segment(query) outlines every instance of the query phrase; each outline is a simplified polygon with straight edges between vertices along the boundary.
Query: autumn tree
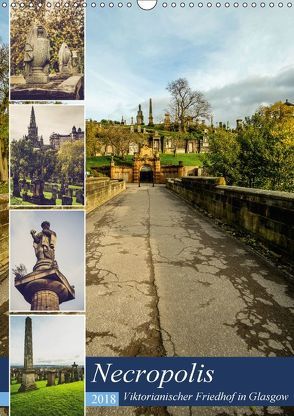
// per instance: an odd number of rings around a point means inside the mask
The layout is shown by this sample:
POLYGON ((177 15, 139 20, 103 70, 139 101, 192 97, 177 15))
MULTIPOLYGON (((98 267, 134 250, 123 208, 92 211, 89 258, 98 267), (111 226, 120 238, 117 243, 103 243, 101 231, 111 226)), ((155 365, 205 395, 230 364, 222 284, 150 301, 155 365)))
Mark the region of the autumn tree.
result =
POLYGON ((210 151, 205 163, 210 174, 225 176, 228 183, 241 186, 293 192, 294 186, 294 107, 278 102, 272 105, 260 107, 253 116, 246 118, 241 129, 234 132, 224 129, 218 128, 209 136, 210 151))
POLYGON ((240 145, 237 139, 237 134, 217 127, 209 136, 209 153, 208 158, 205 159, 204 164, 207 170, 212 174, 216 176, 221 176, 225 177, 227 183, 231 185, 238 183, 240 176, 239 162, 240 152, 240 145))
POLYGON ((59 177, 67 180, 71 179, 74 183, 83 182, 84 176, 84 142, 81 140, 77 140, 72 142, 67 141, 62 144, 59 149, 57 154, 58 164, 58 169, 60 173, 59 177))
POLYGON ((178 122, 180 131, 185 131, 189 120, 193 120, 194 121, 200 118, 209 118, 210 112, 210 105, 201 92, 191 88, 186 78, 180 78, 174 81, 173 81, 168 84, 167 89, 171 95, 170 106, 170 111, 174 119, 174 122, 178 122))

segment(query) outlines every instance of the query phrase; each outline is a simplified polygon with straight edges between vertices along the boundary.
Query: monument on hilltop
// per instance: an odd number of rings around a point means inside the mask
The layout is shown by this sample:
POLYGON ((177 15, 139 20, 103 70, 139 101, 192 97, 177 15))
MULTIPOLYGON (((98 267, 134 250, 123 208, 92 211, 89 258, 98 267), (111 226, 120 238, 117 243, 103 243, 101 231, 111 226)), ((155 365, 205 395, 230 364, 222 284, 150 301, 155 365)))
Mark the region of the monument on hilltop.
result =
POLYGON ((23 392, 37 389, 35 381, 35 371, 33 367, 33 356, 32 333, 32 321, 30 317, 27 317, 25 321, 25 330, 24 353, 24 367, 22 375, 22 380, 21 385, 18 391, 23 392))
POLYGON ((141 104, 139 104, 137 115, 136 119, 137 123, 138 126, 142 126, 144 123, 144 119, 143 112, 141 108, 141 104))
POLYGON ((149 100, 149 121, 148 125, 149 127, 153 127, 154 126, 153 117, 152 101, 151 97, 149 100))
POLYGON ((75 299, 75 291, 73 286, 71 286, 66 278, 60 271, 55 258, 55 250, 57 238, 56 233, 50 229, 50 224, 47 220, 41 223, 42 230, 38 233, 34 230, 30 231, 33 239, 33 245, 37 261, 32 272, 23 276, 16 275, 15 280, 15 286, 24 297, 27 302, 31 304, 31 310, 38 311, 58 311, 61 303, 75 299))

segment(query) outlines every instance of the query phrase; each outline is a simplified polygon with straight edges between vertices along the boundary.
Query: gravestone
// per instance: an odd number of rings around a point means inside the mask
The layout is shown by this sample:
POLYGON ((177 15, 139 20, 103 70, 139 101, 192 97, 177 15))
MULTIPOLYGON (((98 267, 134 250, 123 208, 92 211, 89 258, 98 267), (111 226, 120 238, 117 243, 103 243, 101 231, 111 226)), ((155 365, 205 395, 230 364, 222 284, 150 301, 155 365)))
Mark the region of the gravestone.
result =
POLYGON ((17 177, 13 177, 13 195, 14 197, 18 197, 22 196, 20 194, 20 189, 19 178, 17 177))
POLYGON ((71 68, 72 62, 72 55, 70 50, 68 46, 65 42, 63 42, 59 50, 58 57, 59 55, 59 71, 61 74, 65 74, 67 75, 71 74, 72 70, 71 68))
POLYGON ((65 374, 65 383, 69 383, 71 381, 71 377, 70 372, 67 371, 65 374))
POLYGON ((55 384, 55 378, 56 374, 55 370, 48 370, 47 375, 47 383, 46 387, 54 386, 55 384))
POLYGON ((59 384, 63 384, 65 381, 65 376, 64 371, 59 371, 58 385, 59 384))
POLYGON ((62 205, 71 205, 73 204, 73 200, 72 197, 68 196, 64 196, 66 195, 62 196, 62 205))

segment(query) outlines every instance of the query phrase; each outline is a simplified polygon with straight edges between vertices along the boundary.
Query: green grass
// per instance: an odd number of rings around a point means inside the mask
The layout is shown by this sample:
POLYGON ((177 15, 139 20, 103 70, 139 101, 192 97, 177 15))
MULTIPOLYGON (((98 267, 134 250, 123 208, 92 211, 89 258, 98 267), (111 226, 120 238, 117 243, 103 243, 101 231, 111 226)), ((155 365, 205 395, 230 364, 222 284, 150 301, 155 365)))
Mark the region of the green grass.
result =
MULTIPOLYGON (((191 153, 187 154, 178 154, 175 156, 172 154, 160 154, 160 160, 162 165, 178 165, 181 160, 185 166, 197 166, 201 167, 203 163, 203 155, 196 153, 191 153)), ((90 171, 92 167, 97 167, 110 166, 111 156, 98 156, 96 157, 91 157, 87 158, 87 171, 91 172, 90 171)), ((114 159, 116 165, 125 165, 132 166, 133 162, 133 155, 127 155, 124 160, 116 157, 114 159)))
POLYGON ((201 167, 203 162, 203 156, 202 154, 194 153, 186 153, 188 154, 182 153, 184 154, 176 154, 176 157, 172 154, 161 154, 160 156, 160 160, 162 165, 178 165, 179 161, 183 162, 184 167, 185 166, 196 166, 201 167))
POLYGON ((46 387, 46 381, 37 381, 38 390, 22 393, 18 393, 19 384, 15 384, 11 385, 11 414, 14 416, 83 416, 84 412, 84 382, 81 381, 48 387, 46 387))

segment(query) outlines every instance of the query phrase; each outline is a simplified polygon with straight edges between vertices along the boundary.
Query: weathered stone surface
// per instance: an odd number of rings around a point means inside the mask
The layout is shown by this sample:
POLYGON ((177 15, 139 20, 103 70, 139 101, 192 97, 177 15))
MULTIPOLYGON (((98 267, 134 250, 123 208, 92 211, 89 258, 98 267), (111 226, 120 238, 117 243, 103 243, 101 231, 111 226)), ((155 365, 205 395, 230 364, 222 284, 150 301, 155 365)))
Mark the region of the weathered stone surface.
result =
MULTIPOLYGON (((77 74, 79 75, 74 75, 65 80, 59 76, 49 76, 49 80, 47 84, 38 84, 30 85, 19 83, 11 86, 10 94, 11 100, 36 100, 34 101, 43 100, 84 100, 84 79, 83 75, 77 74)), ((15 78, 14 82, 18 81, 15 78)))
POLYGON ((46 385, 47 387, 54 386, 55 384, 56 373, 55 370, 49 370, 47 374, 47 385, 46 385))
POLYGON ((75 298, 75 291, 66 278, 58 269, 54 269, 39 270, 28 274, 21 278, 15 279, 15 286, 24 297, 27 302, 31 304, 31 310, 52 310, 50 311, 59 310, 59 304, 71 300, 75 298), (57 303, 57 298, 58 300, 58 306, 57 303))
POLYGON ((24 52, 24 66, 25 64, 24 76, 27 84, 47 84, 49 79, 48 75, 49 71, 50 53, 50 43, 45 27, 39 24, 34 24, 31 28, 26 40, 24 52))
POLYGON ((229 224, 243 229, 262 241, 271 249, 281 253, 287 257, 294 255, 294 247, 293 232, 290 224, 294 223, 294 193, 270 191, 231 186, 225 186, 220 182, 221 178, 191 177, 185 177, 177 180, 170 180, 166 183, 168 188, 190 202, 203 208, 215 217, 223 220, 229 224))
POLYGON ((120 193, 125 190, 126 186, 124 181, 113 180, 113 181, 106 177, 99 177, 97 178, 87 178, 86 185, 86 191, 87 199, 86 197, 87 205, 87 212, 89 212, 101 205, 120 193))

